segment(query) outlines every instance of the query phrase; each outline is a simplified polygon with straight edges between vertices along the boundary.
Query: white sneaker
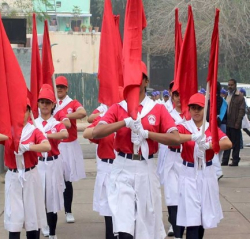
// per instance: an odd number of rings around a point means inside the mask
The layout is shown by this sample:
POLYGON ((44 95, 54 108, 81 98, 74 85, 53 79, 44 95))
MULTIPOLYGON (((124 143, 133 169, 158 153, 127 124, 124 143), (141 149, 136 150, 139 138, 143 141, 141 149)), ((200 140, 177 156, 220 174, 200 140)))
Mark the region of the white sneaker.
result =
POLYGON ((173 237, 174 235, 172 224, 169 228, 167 235, 169 237, 173 237))
POLYGON ((48 225, 46 226, 45 227, 41 229, 41 231, 44 237, 49 237, 49 226, 48 225))
POLYGON ((57 239, 57 236, 55 235, 53 236, 49 236, 49 239, 57 239))
POLYGON ((74 223, 75 221, 74 217, 72 213, 66 213, 66 222, 69 223, 74 223))

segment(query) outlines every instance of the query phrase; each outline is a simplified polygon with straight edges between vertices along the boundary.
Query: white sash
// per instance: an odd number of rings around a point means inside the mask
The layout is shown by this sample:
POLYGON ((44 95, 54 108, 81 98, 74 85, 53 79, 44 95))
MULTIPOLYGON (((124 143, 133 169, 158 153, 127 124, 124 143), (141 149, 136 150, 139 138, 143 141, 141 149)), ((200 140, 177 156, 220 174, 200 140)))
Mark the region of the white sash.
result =
MULTIPOLYGON (((183 123, 182 124, 186 129, 192 133, 198 133, 199 130, 198 129, 193 120, 194 119, 190 119, 192 120, 186 121, 183 123)), ((197 151, 198 153, 199 148, 198 144, 195 142, 194 152, 193 156, 194 158, 194 162, 195 168, 197 171, 199 164, 199 160, 197 156, 197 151)), ((204 168, 206 167, 205 160, 202 160, 202 169, 206 169, 204 168)), ((205 124, 205 132, 208 129, 209 125, 209 124, 207 121, 205 124)), ((202 128, 202 127, 203 126, 199 127, 202 128)))
POLYGON ((181 117, 179 113, 176 109, 173 109, 170 113, 171 116, 174 120, 176 125, 177 125, 182 123, 186 120, 182 118, 181 117))
MULTIPOLYGON (((42 123, 44 121, 45 121, 40 115, 35 121, 38 129, 40 129, 44 134, 53 128, 60 123, 61 122, 58 122, 52 115, 47 121, 46 119, 47 123, 44 127, 42 123)), ((48 152, 43 152, 42 154, 45 159, 45 164, 47 164, 47 162, 48 152)))
POLYGON ((171 96, 168 101, 164 104, 167 109, 169 113, 174 109, 173 106, 171 96))
POLYGON ((53 113, 55 116, 55 114, 66 106, 72 101, 74 101, 67 95, 62 101, 61 105, 59 105, 59 101, 61 100, 58 100, 57 105, 53 113))
MULTIPOLYGON (((20 183, 23 188, 23 182, 26 181, 25 176, 25 163, 23 153, 18 152, 17 154, 15 151, 15 157, 18 173, 18 177, 20 183)), ((29 139, 30 138, 32 134, 35 129, 35 127, 29 123, 27 123, 24 127, 22 131, 21 137, 20 140, 20 144, 25 141, 29 139)))
MULTIPOLYGON (((136 119, 141 119, 147 115, 153 108, 156 104, 155 102, 151 100, 148 96, 146 96, 143 101, 144 101, 144 105, 142 109, 141 114, 138 113, 138 118, 136 119)), ((141 143, 141 151, 143 156, 147 161, 149 154, 149 149, 148 144, 146 139, 143 139, 141 143)), ((127 103, 125 100, 121 102, 119 104, 126 112, 127 110, 127 103)))

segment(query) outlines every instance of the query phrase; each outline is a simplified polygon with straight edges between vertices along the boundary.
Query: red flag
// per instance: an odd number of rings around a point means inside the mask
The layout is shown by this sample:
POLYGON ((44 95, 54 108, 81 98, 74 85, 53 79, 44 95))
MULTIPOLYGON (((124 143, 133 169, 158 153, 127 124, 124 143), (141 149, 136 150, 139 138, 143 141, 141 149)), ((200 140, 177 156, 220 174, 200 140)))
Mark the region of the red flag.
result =
POLYGON ((54 73, 53 58, 52 59, 51 46, 50 41, 48 28, 48 24, 47 20, 45 20, 44 25, 43 45, 42 48, 42 70, 43 80, 43 84, 49 84, 53 89, 52 77, 54 73))
POLYGON ((27 93, 27 87, 21 70, 17 60, 12 49, 4 28, 3 24, 0 18, 0 79, 0 116, 0 133, 7 135, 12 141, 14 149, 17 153, 22 130, 23 129, 24 115, 26 111, 27 93))
POLYGON ((137 118, 139 102, 140 87, 142 80, 142 70, 141 66, 142 50, 142 30, 147 26, 146 18, 143 5, 142 0, 128 0, 127 3, 125 16, 124 37, 123 48, 123 52, 124 90, 124 98, 127 102, 129 115, 134 119, 137 118))
POLYGON ((32 44, 32 49, 31 68, 31 72, 30 87, 31 95, 30 99, 32 111, 35 119, 36 118, 38 117, 38 106, 37 101, 39 92, 42 85, 43 84, 42 69, 38 44, 37 34, 36 21, 36 16, 37 15, 33 14, 33 25, 32 44))
POLYGON ((219 45, 219 14, 220 10, 216 9, 216 13, 213 32, 211 42, 210 58, 209 62, 208 73, 207 82, 209 82, 210 88, 210 107, 209 124, 210 130, 212 134, 212 146, 215 153, 219 153, 220 149, 219 142, 218 130, 217 119, 217 103, 216 99, 217 89, 217 79, 218 67, 219 45))
POLYGON ((188 109, 188 102, 190 97, 198 91, 197 70, 197 54, 196 45, 195 30, 192 9, 189 4, 188 13, 188 21, 186 30, 181 49, 178 63, 177 72, 174 84, 172 91, 178 91, 180 95, 181 106, 182 108, 182 112, 186 119, 190 119, 190 115, 188 109))
POLYGON ((181 23, 179 22, 178 9, 179 8, 175 9, 175 63, 174 78, 175 80, 177 73, 178 64, 180 53, 180 52, 183 40, 182 37, 181 27, 181 23))
POLYGON ((124 86, 123 78, 123 74, 122 57, 122 40, 119 27, 120 20, 120 16, 119 15, 115 15, 114 17, 115 25, 115 32, 116 42, 117 56, 118 66, 119 82, 119 86, 122 87, 124 86))
POLYGON ((110 106, 115 103, 119 102, 119 93, 118 89, 119 85, 118 62, 117 55, 118 51, 116 45, 117 47, 116 29, 115 25, 114 16, 112 12, 112 7, 111 0, 105 0, 104 7, 104 12, 102 26, 102 30, 100 46, 99 61, 98 80, 99 78, 99 93, 98 98, 99 102, 110 106))

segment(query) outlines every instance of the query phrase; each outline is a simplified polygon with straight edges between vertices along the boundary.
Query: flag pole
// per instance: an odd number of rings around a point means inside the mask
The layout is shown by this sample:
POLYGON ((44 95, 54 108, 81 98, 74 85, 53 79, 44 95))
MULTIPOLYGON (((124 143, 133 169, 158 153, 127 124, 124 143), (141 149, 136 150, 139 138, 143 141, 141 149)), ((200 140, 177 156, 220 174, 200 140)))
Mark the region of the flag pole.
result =
POLYGON ((210 84, 211 83, 207 82, 206 90, 205 103, 203 118, 202 132, 202 136, 204 136, 205 132, 205 126, 207 114, 208 102, 209 97, 210 93, 210 84))
POLYGON ((36 129, 37 127, 37 126, 35 122, 34 116, 32 110, 30 112, 30 116, 33 124, 35 127, 36 129))
POLYGON ((56 88, 55 78, 55 74, 53 72, 52 79, 53 87, 55 95, 56 100, 56 104, 58 104, 58 98, 56 88))

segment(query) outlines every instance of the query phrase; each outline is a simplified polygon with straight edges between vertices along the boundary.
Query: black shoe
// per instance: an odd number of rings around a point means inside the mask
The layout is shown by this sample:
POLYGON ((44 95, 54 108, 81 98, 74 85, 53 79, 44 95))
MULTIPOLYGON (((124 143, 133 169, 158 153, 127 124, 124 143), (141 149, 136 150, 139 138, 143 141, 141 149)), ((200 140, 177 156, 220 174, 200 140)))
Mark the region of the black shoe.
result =
POLYGON ((228 163, 224 162, 223 163, 222 161, 221 166, 228 166, 228 163))
POLYGON ((228 165, 230 166, 238 166, 238 163, 232 163, 230 164, 228 165))
POLYGON ((218 181, 223 177, 223 173, 222 175, 218 177, 218 181))

